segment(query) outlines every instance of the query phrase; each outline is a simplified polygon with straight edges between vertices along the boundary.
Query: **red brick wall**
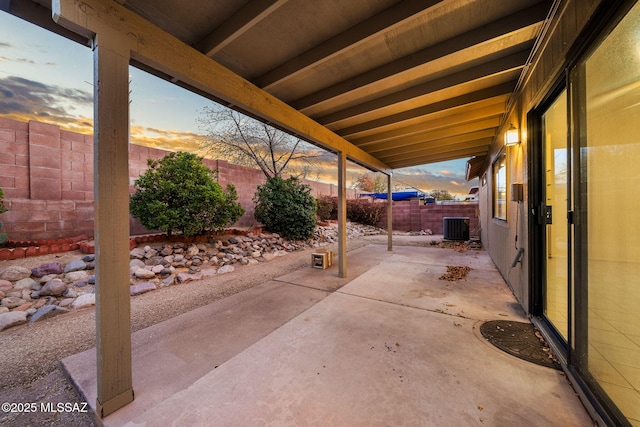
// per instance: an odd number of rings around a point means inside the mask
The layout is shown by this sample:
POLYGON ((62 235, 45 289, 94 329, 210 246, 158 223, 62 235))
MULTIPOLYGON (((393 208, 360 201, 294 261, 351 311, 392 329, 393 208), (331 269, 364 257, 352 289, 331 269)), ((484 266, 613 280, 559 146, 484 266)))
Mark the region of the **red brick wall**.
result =
MULTIPOLYGON (((472 203, 430 204, 424 205, 418 199, 414 200, 393 202, 393 229, 399 231, 418 231, 430 229, 433 234, 443 234, 443 217, 469 217, 470 221, 469 228, 471 236, 479 236, 479 220, 478 203, 472 203)), ((386 228, 387 215, 385 210, 382 218, 378 225, 381 227, 386 228)))
MULTIPOLYGON (((9 239, 18 241, 55 239, 73 237, 83 234, 93 236, 93 136, 61 130, 58 126, 32 121, 26 123, 0 118, 0 186, 5 194, 5 206, 10 210, 0 216, 3 226, 1 231, 7 233, 9 239)), ((265 182, 265 178, 261 171, 231 164, 225 161, 205 159, 204 164, 212 170, 218 170, 218 181, 225 188, 227 183, 235 184, 238 194, 238 200, 246 211, 245 215, 234 225, 241 227, 254 225, 255 221, 253 217, 254 205, 252 199, 257 186, 265 182)), ((129 177, 130 192, 134 191, 134 182, 147 168, 147 158, 160 159, 166 155, 167 151, 131 144, 129 148, 129 177)), ((313 196, 328 195, 337 195, 337 186, 305 180, 312 189, 313 196)), ((131 235, 142 234, 148 232, 136 219, 130 218, 131 235)), ((355 190, 348 190, 348 197, 356 197, 355 190)))

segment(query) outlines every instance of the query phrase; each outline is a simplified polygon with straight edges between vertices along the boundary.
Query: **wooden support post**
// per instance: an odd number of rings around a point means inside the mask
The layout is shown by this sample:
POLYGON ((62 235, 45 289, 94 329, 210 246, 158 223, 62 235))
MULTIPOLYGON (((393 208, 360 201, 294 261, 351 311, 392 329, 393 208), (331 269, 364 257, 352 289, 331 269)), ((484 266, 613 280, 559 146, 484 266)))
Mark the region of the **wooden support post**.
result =
POLYGON ((129 50, 116 38, 111 38, 107 32, 96 34, 94 45, 94 171, 96 263, 96 338, 97 360, 97 415, 105 417, 133 400, 131 351, 130 295, 129 274, 129 181, 128 158, 129 130, 129 50))
POLYGON ((387 222, 388 244, 388 251, 392 251, 393 247, 392 246, 392 236, 393 232, 392 221, 392 179, 392 175, 388 173, 387 177, 388 195, 387 199, 388 203, 387 208, 387 222))
POLYGON ((343 278, 347 278, 347 265, 346 261, 347 243, 346 220, 347 222, 346 209, 346 166, 347 160, 345 152, 339 152, 338 155, 338 246, 339 268, 339 277, 343 278))

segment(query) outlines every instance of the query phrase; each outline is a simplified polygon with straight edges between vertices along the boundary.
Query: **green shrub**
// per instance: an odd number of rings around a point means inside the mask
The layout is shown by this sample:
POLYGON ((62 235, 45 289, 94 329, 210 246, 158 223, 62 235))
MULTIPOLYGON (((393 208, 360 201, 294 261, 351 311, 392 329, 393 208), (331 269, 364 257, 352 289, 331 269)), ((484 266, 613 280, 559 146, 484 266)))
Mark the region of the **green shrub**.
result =
POLYGON ((202 164, 202 158, 190 153, 181 152, 169 154, 160 160, 148 160, 149 169, 135 181, 136 192, 130 197, 130 212, 147 228, 166 232, 170 235, 176 231, 181 231, 184 236, 199 235, 211 230, 223 228, 232 224, 244 213, 244 209, 236 202, 237 194, 234 186, 229 183, 225 192, 215 180, 213 172, 202 164))
POLYGON ((306 240, 312 236, 317 223, 316 216, 316 202, 311 193, 310 187, 299 182, 297 178, 292 177, 285 180, 278 176, 267 178, 267 182, 263 185, 258 186, 257 191, 253 199, 256 204, 255 209, 255 219, 261 223, 270 231, 278 233, 291 240, 306 240))
POLYGON ((373 226, 377 226, 382 214, 387 207, 387 203, 375 203, 360 199, 355 199, 353 200, 347 200, 347 218, 351 221, 373 226))
MULTIPOLYGON (((387 206, 387 203, 373 203, 363 199, 356 199, 352 200, 347 200, 347 211, 346 215, 348 220, 367 225, 377 226, 380 219, 387 206)), ((318 205, 317 211, 317 215, 320 220, 337 219, 338 201, 337 197, 327 196, 322 196, 316 200, 318 205)))
POLYGON ((316 199, 317 207, 317 217, 322 221, 326 221, 332 219, 334 220, 337 219, 337 204, 338 206, 337 197, 325 195, 316 199))

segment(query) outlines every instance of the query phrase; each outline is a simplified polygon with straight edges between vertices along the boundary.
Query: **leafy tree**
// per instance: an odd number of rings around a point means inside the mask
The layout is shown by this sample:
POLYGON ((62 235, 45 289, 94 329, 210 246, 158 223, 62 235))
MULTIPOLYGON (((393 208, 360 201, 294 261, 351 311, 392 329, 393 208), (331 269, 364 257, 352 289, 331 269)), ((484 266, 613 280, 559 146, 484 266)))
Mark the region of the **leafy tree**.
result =
POLYGON ((166 232, 170 235, 175 231, 181 231, 184 236, 198 235, 214 229, 219 229, 232 224, 244 213, 244 209, 237 202, 237 193, 233 185, 228 184, 225 192, 215 180, 213 172, 202 164, 202 158, 190 153, 180 152, 170 154, 159 160, 148 159, 149 169, 135 181, 136 192, 130 197, 130 210, 132 215, 138 218, 145 227, 166 232))
POLYGON ((370 174, 365 173, 365 174, 359 176, 354 184, 355 188, 363 192, 376 193, 382 193, 387 191, 387 186, 386 181, 383 176, 379 175, 375 175, 373 178, 370 174))
POLYGON ((205 107, 198 121, 200 129, 206 133, 210 139, 203 145, 210 151, 236 164, 247 166, 253 166, 257 165, 266 177, 282 176, 285 172, 291 175, 310 174, 310 168, 322 154, 319 150, 311 149, 310 145, 305 143, 301 140, 257 120, 250 118, 230 109, 222 107, 205 107))
POLYGON ((455 197, 449 193, 449 191, 445 189, 441 189, 439 190, 435 190, 431 191, 428 195, 438 200, 455 200, 455 197))
POLYGON ((267 183, 259 186, 253 200, 256 204, 254 215, 257 221, 261 222, 268 230, 278 233, 291 240, 306 240, 312 236, 317 223, 316 216, 316 202, 311 193, 310 187, 301 183, 297 178, 291 177, 286 180, 278 176, 267 178, 267 183))

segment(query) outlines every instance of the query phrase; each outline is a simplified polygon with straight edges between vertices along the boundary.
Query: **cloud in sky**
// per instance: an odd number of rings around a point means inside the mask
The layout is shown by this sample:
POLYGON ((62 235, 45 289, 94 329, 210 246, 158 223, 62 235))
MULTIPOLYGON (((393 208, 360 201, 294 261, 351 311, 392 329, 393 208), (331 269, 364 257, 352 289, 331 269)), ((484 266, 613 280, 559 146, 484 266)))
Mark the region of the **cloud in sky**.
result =
POLYGON ((35 65, 37 63, 33 60, 31 60, 27 58, 18 58, 14 59, 10 59, 8 60, 16 62, 18 63, 35 65))
POLYGON ((154 148, 171 151, 185 151, 194 153, 204 157, 207 151, 203 149, 201 143, 206 139, 204 136, 191 132, 184 132, 172 130, 166 130, 141 126, 136 126, 132 125, 130 128, 130 135, 132 143, 149 147, 154 148))
POLYGON ((443 189, 454 195, 461 197, 467 194, 471 187, 477 185, 477 179, 467 182, 465 178, 465 171, 464 167, 466 163, 463 159, 454 163, 450 169, 443 170, 437 167, 432 170, 432 166, 427 165, 404 169, 394 172, 393 178, 394 182, 417 188, 422 191, 429 192, 433 190, 439 190, 443 189))
POLYGON ((59 125, 66 129, 83 132, 91 131, 92 119, 73 113, 80 107, 91 108, 93 101, 93 96, 90 92, 53 85, 15 76, 0 77, 0 114, 6 117, 24 121, 33 120, 38 120, 59 125))

